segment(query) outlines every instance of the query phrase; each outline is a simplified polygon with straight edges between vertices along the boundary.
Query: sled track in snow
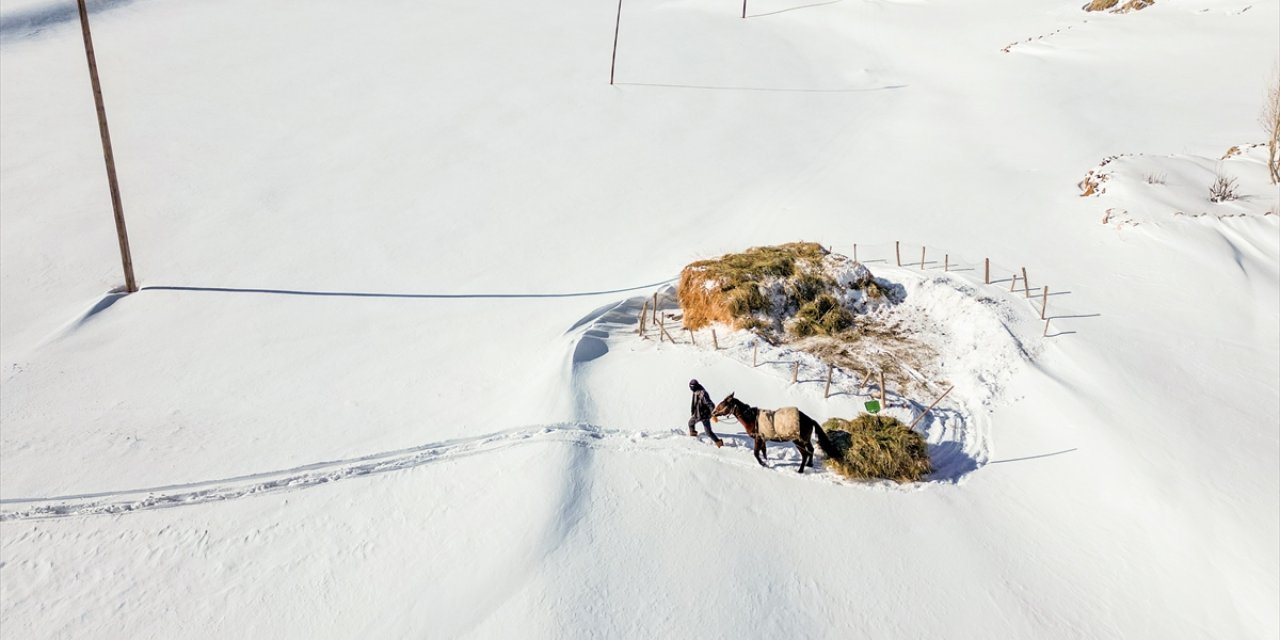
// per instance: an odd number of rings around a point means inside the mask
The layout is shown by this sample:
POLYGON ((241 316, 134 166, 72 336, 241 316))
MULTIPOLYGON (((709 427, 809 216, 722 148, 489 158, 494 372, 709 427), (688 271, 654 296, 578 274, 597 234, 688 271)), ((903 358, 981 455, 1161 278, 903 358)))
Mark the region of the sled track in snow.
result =
MULTIPOLYGON (((107 514, 124 514, 157 509, 233 500, 253 496, 296 491, 347 479, 375 475, 532 444, 557 443, 603 450, 637 453, 660 451, 678 455, 693 455, 748 469, 759 469, 750 455, 749 440, 742 434, 722 434, 726 447, 718 450, 700 438, 696 441, 675 431, 647 432, 611 430, 588 424, 579 423, 531 427, 445 441, 368 455, 222 479, 127 490, 88 493, 40 498, 0 498, 0 521, 40 519, 107 514)), ((794 473, 794 463, 799 461, 792 446, 770 448, 772 471, 783 472, 799 479, 845 482, 820 467, 802 476, 794 473)))

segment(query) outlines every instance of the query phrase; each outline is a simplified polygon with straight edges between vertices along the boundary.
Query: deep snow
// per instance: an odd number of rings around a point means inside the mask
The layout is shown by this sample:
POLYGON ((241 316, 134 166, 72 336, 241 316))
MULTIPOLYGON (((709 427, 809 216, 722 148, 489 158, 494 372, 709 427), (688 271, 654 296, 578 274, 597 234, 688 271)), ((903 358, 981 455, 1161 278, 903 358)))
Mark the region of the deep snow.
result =
POLYGON ((746 21, 735 5, 696 0, 624 4, 616 87, 606 84, 615 3, 519 3, 143 0, 93 3, 95 38, 141 292, 114 300, 105 293, 122 281, 77 22, 60 2, 13 0, 0 7, 0 617, 5 637, 460 637, 1027 637, 1278 637, 1280 626, 1280 236, 1264 185, 1249 177, 1250 216, 1173 216, 1227 147, 1262 141, 1256 120, 1280 36, 1280 1, 1167 0, 1132 15, 1084 14, 1077 3, 751 0, 746 21), (784 362, 753 368, 740 335, 719 352, 629 334, 636 306, 689 262, 754 245, 803 239, 859 253, 875 273, 913 287, 908 304, 938 304, 956 331, 945 377, 965 389, 924 427, 946 463, 929 483, 852 485, 824 472, 796 476, 787 445, 771 445, 773 468, 760 470, 730 423, 724 450, 683 435, 689 377, 761 405, 794 404, 818 416, 850 415, 864 399, 850 392, 824 401, 821 383, 791 384, 784 362), (1076 183, 1106 156, 1144 154, 1102 197, 1081 198, 1076 183), (1025 266, 1034 289, 1051 286, 1049 337, 1043 337, 1037 308, 1007 284, 1025 266), (895 240, 909 264, 922 244, 970 272, 892 266, 895 240), (955 311, 985 295, 1007 312, 969 317, 955 311), (1101 224, 1107 207, 1125 208, 1135 224, 1101 224), (994 285, 980 285, 982 258, 991 258, 994 285), (1027 354, 1004 357, 1015 338, 1027 354))

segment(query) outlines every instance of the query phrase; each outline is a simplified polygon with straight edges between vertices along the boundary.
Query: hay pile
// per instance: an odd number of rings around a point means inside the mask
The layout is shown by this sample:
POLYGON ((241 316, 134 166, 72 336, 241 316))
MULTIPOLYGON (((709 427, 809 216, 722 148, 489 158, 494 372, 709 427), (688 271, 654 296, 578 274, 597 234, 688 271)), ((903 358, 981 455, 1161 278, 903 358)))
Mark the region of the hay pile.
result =
POLYGON ((834 472, 851 479, 888 479, 901 483, 919 481, 933 471, 924 437, 891 416, 863 414, 851 420, 836 418, 829 419, 822 426, 840 454, 840 458, 827 458, 826 465, 834 472))
POLYGON ((679 297, 685 327, 695 330, 714 323, 721 323, 736 329, 753 330, 772 340, 781 339, 786 333, 795 338, 838 335, 853 328, 856 316, 883 304, 896 304, 904 297, 900 286, 875 278, 866 267, 846 257, 832 254, 820 245, 813 243, 790 243, 774 246, 754 247, 742 252, 693 263, 682 269, 679 286, 679 297))

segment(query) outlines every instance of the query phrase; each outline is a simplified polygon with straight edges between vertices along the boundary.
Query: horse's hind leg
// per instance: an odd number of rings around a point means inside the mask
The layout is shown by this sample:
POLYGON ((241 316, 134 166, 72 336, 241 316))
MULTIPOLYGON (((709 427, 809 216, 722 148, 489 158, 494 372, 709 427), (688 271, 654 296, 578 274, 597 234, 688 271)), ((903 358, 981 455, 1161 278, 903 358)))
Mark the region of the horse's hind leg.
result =
POLYGON ((811 445, 800 440, 796 440, 795 444, 802 457, 798 473, 803 473, 804 469, 806 465, 812 466, 812 461, 813 449, 811 445))

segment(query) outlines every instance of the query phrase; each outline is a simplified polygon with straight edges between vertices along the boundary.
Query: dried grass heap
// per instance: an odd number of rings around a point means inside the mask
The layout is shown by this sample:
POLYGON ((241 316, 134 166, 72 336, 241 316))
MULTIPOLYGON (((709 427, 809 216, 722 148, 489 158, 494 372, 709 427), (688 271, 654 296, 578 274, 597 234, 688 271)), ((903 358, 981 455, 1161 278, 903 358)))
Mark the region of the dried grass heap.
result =
POLYGON ((823 423, 823 428, 842 455, 838 458, 827 458, 826 465, 834 472, 851 479, 886 479, 902 483, 919 481, 932 472, 927 444, 922 436, 891 416, 862 414, 851 420, 832 418, 823 423))
POLYGON ((833 336, 853 328, 856 314, 863 313, 880 304, 899 302, 901 297, 900 287, 875 279, 864 266, 845 257, 832 254, 820 245, 813 243, 790 243, 774 246, 753 247, 742 252, 690 264, 680 273, 679 298, 685 327, 695 330, 717 322, 737 329, 754 330, 772 339, 785 332, 797 338, 819 335, 833 336))

